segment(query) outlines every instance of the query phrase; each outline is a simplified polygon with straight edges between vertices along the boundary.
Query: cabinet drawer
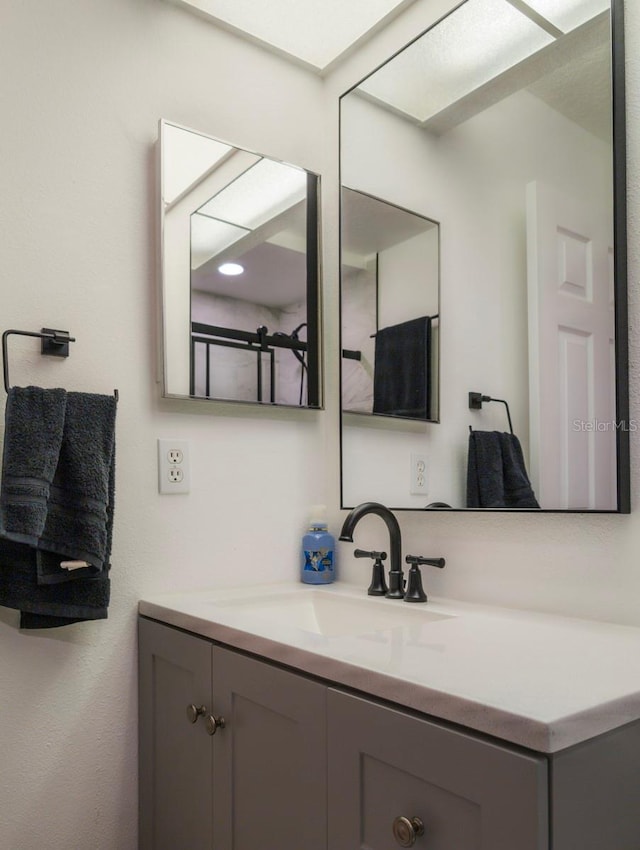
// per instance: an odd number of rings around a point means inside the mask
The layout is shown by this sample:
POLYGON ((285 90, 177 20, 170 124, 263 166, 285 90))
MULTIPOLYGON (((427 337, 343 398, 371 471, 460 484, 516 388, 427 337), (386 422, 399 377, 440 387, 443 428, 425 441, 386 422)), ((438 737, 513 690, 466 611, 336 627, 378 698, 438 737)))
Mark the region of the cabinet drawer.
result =
POLYGON ((546 760, 392 709, 331 689, 328 698, 329 778, 329 847, 369 850, 396 850, 400 845, 393 834, 393 823, 397 817, 418 818, 424 825, 424 834, 416 839, 415 847, 434 850, 544 850, 548 847, 547 765, 546 760))

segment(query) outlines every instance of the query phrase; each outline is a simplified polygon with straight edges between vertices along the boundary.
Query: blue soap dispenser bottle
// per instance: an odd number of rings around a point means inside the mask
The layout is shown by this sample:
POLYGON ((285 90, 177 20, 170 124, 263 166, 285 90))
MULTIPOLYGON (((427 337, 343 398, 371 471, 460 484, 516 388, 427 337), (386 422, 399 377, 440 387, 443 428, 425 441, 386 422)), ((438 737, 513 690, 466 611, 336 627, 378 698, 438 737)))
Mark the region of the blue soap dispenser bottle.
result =
POLYGON ((311 509, 309 528, 302 540, 302 555, 301 578, 303 583, 318 585, 327 584, 333 582, 335 577, 335 540, 332 534, 327 530, 326 509, 324 505, 315 505, 311 509))

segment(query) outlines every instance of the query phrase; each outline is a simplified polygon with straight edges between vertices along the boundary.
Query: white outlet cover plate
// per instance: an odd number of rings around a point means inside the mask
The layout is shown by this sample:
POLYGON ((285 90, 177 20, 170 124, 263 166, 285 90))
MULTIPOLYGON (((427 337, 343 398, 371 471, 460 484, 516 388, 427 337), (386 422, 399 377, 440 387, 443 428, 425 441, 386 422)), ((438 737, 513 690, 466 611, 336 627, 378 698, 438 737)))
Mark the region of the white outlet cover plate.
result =
POLYGON ((416 453, 412 452, 410 456, 410 494, 415 495, 424 495, 428 493, 427 466, 427 456, 423 453, 416 453))
POLYGON ((159 493, 165 495, 190 493, 190 471, 189 444, 187 440, 170 438, 158 438, 158 483, 159 493), (177 473, 178 469, 182 474, 181 478, 177 473))

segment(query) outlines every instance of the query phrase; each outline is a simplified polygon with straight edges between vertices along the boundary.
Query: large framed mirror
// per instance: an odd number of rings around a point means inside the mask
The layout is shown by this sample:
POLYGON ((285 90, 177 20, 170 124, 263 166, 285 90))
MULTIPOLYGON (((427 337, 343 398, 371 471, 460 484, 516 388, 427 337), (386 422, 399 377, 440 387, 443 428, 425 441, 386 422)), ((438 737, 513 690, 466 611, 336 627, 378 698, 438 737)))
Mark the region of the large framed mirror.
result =
POLYGON ((341 504, 346 508, 374 499, 397 509, 630 512, 628 392, 623 0, 452 0, 450 12, 340 98, 341 272, 341 504))
POLYGON ((159 129, 161 203, 163 390, 165 397, 216 400, 307 408, 321 408, 318 175, 305 170, 235 146, 162 119, 159 129))

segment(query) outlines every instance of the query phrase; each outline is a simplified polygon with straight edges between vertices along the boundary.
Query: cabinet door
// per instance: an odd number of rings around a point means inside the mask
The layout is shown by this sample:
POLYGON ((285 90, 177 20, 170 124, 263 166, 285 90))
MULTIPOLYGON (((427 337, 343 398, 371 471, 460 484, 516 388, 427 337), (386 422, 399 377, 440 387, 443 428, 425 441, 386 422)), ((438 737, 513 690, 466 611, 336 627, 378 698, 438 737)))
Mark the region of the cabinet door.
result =
POLYGON ((150 620, 139 619, 139 733, 140 777, 140 850, 175 850, 182 847, 191 850, 212 850, 212 747, 203 716, 192 724, 187 715, 188 705, 211 707, 211 660, 212 648, 210 643, 150 620))
POLYGON ((228 650, 214 646, 213 656, 214 696, 213 702, 215 714, 224 716, 225 726, 217 731, 214 738, 214 850, 326 850, 326 686, 228 650))
POLYGON ((547 765, 544 758, 531 756, 362 699, 330 690, 328 697, 329 780, 329 847, 369 850, 394 850, 403 845, 393 834, 394 819, 404 816, 410 824, 417 817, 424 825, 424 834, 415 838, 415 847, 432 850, 543 850, 548 847, 547 765))

